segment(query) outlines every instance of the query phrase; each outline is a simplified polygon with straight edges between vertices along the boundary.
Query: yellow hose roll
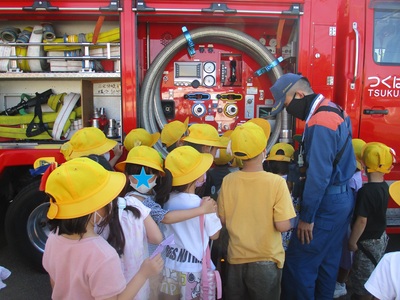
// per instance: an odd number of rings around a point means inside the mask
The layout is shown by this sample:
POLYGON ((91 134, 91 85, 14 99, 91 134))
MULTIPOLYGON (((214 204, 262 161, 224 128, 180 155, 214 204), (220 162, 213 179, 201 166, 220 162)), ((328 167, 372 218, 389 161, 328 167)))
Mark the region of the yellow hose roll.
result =
MULTIPOLYGON (((25 71, 25 72, 29 72, 30 70, 28 60, 24 59, 22 60, 17 60, 17 64, 19 69, 25 71)), ((20 57, 26 57, 27 53, 27 47, 16 47, 16 55, 20 57)))
MULTIPOLYGON (((97 42, 100 43, 111 43, 120 41, 120 28, 115 28, 101 33, 100 32, 97 42)), ((81 49, 81 46, 53 45, 45 45, 44 48, 45 51, 64 51, 77 50, 81 49)), ((78 35, 69 35, 67 38, 67 42, 74 43, 78 42, 78 35)), ((93 33, 88 33, 84 36, 86 37, 86 42, 92 42, 93 37, 93 33)), ((56 38, 50 43, 64 43, 64 38, 56 38)), ((101 46, 94 46, 90 48, 97 48, 101 46)))

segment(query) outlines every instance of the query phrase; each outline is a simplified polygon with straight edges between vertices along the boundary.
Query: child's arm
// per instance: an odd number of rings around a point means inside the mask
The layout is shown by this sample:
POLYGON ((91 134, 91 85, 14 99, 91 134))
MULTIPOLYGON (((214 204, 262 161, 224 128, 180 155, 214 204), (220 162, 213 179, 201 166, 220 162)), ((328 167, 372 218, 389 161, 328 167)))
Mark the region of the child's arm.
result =
POLYGON ((54 288, 54 284, 55 284, 54 280, 51 278, 50 277, 50 282, 52 289, 54 288))
POLYGON ((216 203, 212 198, 208 197, 203 197, 203 200, 200 206, 196 208, 183 210, 176 210, 167 212, 161 222, 165 224, 171 224, 184 221, 204 214, 207 214, 216 212, 217 207, 216 203))
POLYGON ((291 225, 290 220, 286 220, 284 221, 274 222, 274 225, 277 231, 281 232, 285 232, 290 230, 291 229, 291 225))
POLYGON ((114 154, 113 158, 108 161, 113 168, 117 162, 122 155, 123 153, 123 146, 119 144, 118 144, 112 149, 114 154))
POLYGON ((128 282, 126 287, 124 291, 117 296, 106 299, 107 300, 113 300, 117 299, 120 300, 124 299, 130 300, 134 298, 137 294, 146 281, 149 278, 158 274, 162 271, 164 265, 164 261, 161 257, 161 254, 159 254, 152 259, 146 259, 142 264, 139 270, 133 278, 128 282))
POLYGON ((154 244, 158 244, 162 242, 163 238, 163 236, 158 226, 150 215, 149 215, 145 218, 144 222, 144 226, 145 225, 148 242, 154 244))
POLYGON ((215 234, 209 237, 211 240, 215 240, 219 238, 220 234, 220 231, 222 230, 218 230, 215 234))
POLYGON ((365 228, 367 223, 367 217, 357 216, 356 220, 352 228, 351 234, 349 240, 348 246, 350 251, 357 251, 358 249, 357 243, 365 228))

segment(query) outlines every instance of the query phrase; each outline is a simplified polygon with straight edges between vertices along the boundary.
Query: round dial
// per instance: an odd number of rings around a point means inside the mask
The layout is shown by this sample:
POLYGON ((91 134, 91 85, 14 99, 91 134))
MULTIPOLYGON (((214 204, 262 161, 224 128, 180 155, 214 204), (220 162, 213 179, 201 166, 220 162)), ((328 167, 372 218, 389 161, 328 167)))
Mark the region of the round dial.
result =
POLYGON ((210 75, 206 75, 208 76, 205 76, 203 81, 203 85, 207 87, 211 87, 214 86, 216 81, 214 76, 210 75))
POLYGON ((264 37, 260 37, 262 38, 259 38, 259 42, 263 45, 265 46, 266 44, 266 39, 264 37))
POLYGON ((211 73, 215 71, 215 64, 212 62, 206 62, 204 65, 204 71, 207 73, 211 73))
POLYGON ((269 45, 269 46, 274 47, 277 45, 277 40, 273 38, 271 40, 270 38, 269 45))

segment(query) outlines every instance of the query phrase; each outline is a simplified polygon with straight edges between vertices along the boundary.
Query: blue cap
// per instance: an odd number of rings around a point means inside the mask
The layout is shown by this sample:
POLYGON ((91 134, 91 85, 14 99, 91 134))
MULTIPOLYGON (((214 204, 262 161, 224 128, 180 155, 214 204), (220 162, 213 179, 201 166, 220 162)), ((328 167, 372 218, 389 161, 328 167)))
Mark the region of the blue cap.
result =
POLYGON ((303 76, 291 73, 287 73, 278 78, 277 80, 270 89, 271 92, 275 100, 274 106, 273 107, 271 111, 271 115, 274 116, 281 112, 283 109, 287 91, 297 82, 302 78, 303 78, 303 76))

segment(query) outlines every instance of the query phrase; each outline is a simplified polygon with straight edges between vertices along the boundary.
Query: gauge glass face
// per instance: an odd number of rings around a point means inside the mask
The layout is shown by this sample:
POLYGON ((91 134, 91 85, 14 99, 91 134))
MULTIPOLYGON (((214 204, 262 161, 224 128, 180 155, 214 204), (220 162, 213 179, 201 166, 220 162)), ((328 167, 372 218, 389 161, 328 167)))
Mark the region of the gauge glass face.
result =
POLYGON ((206 73, 210 73, 214 72, 215 68, 215 64, 212 62, 206 62, 204 65, 204 70, 206 73))
POLYGON ((215 80, 214 76, 210 75, 208 75, 204 77, 204 80, 203 85, 207 87, 211 87, 214 86, 216 81, 215 80))

